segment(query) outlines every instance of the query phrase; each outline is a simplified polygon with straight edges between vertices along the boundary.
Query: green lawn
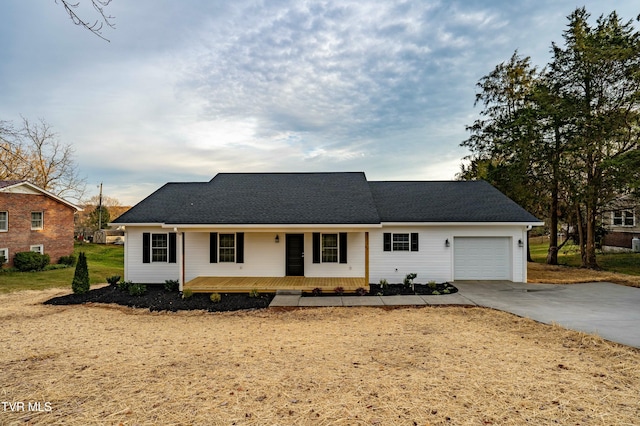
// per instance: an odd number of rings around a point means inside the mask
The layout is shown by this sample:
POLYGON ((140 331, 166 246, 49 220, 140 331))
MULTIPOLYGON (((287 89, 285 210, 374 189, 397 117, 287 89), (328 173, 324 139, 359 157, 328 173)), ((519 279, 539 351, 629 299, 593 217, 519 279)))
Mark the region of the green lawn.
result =
MULTIPOLYGON (((76 255, 83 250, 86 254, 91 284, 105 283, 107 277, 117 275, 124 277, 124 246, 92 244, 82 244, 76 243, 74 250, 76 255)), ((71 291, 71 283, 74 275, 75 267, 37 272, 0 272, 0 293, 31 289, 42 289, 58 287, 68 287, 71 291)))
MULTIPOLYGON (((607 253, 597 252, 597 261, 599 266, 606 271, 622 273, 632 275, 640 275, 640 253, 607 253)), ((581 264, 579 247, 569 243, 560 250, 558 257, 558 263, 564 265, 579 267, 581 264)), ((531 244, 530 248, 532 259, 536 262, 541 263, 545 263, 549 245, 546 242, 541 244, 531 244)))

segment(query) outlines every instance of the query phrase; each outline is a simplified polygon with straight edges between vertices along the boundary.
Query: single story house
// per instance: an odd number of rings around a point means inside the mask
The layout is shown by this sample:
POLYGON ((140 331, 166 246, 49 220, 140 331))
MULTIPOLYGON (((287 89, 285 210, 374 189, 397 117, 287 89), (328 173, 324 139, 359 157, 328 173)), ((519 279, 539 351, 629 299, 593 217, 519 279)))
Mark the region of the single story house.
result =
POLYGON ((74 249, 74 214, 81 208, 25 180, 15 180, 11 181, 0 181, 0 256, 4 257, 5 263, 11 266, 16 253, 20 252, 33 251, 49 255, 53 263, 57 262, 60 257, 72 254, 74 249))
POLYGON ((125 230, 125 280, 144 283, 162 283, 168 279, 179 279, 181 288, 202 277, 300 277, 311 279, 354 278, 364 286, 385 279, 390 283, 401 282, 408 273, 417 273, 416 283, 462 280, 503 280, 527 282, 526 254, 527 230, 543 223, 485 181, 368 181, 362 172, 340 172, 336 173, 219 173, 210 182, 168 183, 111 223, 125 230))

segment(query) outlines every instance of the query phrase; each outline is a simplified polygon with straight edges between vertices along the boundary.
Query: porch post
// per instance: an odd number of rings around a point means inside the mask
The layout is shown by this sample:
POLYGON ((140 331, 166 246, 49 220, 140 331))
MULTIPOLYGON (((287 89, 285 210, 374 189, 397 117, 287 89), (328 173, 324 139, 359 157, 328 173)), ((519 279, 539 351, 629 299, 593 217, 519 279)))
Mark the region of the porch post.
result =
POLYGON ((369 284, 369 232, 365 232, 365 285, 368 286, 369 284))
POLYGON ((185 276, 185 270, 184 249, 185 251, 184 242, 184 232, 177 233, 177 244, 178 248, 177 253, 177 262, 179 266, 179 291, 183 291, 184 282, 185 276))

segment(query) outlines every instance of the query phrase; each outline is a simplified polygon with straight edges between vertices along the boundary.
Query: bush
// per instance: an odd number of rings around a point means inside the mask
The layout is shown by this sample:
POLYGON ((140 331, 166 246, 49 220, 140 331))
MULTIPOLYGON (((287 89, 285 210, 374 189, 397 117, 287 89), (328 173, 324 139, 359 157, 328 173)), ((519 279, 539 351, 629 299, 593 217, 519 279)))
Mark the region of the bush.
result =
POLYGON ((252 289, 249 293, 249 297, 252 298, 256 298, 260 297, 260 294, 257 289, 252 289))
POLYGON ((179 280, 165 280, 164 289, 169 292, 174 292, 179 290, 179 280))
POLYGON ((117 286, 120 291, 127 292, 129 291, 129 287, 133 285, 133 282, 131 281, 122 281, 118 283, 117 282, 117 286))
POLYGON ((187 299, 192 297, 193 295, 193 291, 190 289, 184 289, 182 293, 182 299, 187 299))
POLYGON ((312 295, 315 296, 320 296, 322 293, 322 289, 318 287, 317 287, 312 290, 312 295))
POLYGON ((212 293, 210 296, 210 298, 211 302, 215 303, 219 303, 221 300, 221 295, 218 293, 212 293))
POLYGON ((36 271, 40 271, 44 269, 50 262, 50 258, 48 254, 42 254, 35 252, 20 252, 15 254, 14 259, 14 267, 23 272, 36 271))
POLYGON ((334 289, 334 293, 339 296, 342 296, 344 293, 344 288, 339 286, 334 289))
POLYGON ((355 290, 356 295, 361 296, 365 296, 367 294, 367 290, 361 287, 355 290))
POLYGON ((75 266, 76 262, 76 256, 73 254, 66 256, 61 256, 58 261, 58 264, 60 264, 68 266, 75 266))
POLYGON ((88 292, 90 288, 89 274, 86 257, 84 252, 80 252, 73 279, 72 284, 72 289, 75 294, 84 294, 88 292))
POLYGON ((109 277, 106 278, 107 283, 111 285, 117 285, 121 278, 120 276, 114 276, 116 275, 109 277))
POLYGON ((389 285, 387 280, 385 279, 381 279, 379 282, 380 287, 383 289, 387 289, 389 285))
POLYGON ((139 296, 143 295, 146 291, 147 289, 145 285, 143 284, 137 283, 133 283, 129 285, 128 290, 129 294, 132 296, 139 296))

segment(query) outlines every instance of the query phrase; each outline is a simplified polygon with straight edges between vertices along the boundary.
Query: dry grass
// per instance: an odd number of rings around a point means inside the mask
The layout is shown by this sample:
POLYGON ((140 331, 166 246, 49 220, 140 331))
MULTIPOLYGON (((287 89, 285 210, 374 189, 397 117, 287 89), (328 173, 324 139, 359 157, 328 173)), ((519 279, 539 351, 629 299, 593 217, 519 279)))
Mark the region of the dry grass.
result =
POLYGON ((586 425, 639 424, 640 351, 586 335, 482 308, 419 308, 386 310, 378 308, 340 308, 213 314, 199 312, 179 313, 151 313, 141 310, 100 306, 46 307, 38 303, 63 291, 47 290, 38 293, 29 291, 0 295, 0 344, 0 390, 3 401, 50 401, 52 412, 0 412, 0 424, 98 424, 151 425, 155 424, 242 425, 291 424, 348 425, 426 424, 469 425, 575 424, 586 425))
POLYGON ((528 282, 533 283, 547 283, 566 284, 592 282, 611 282, 634 287, 640 287, 640 276, 619 273, 606 271, 598 271, 580 268, 565 266, 557 266, 528 262, 528 282))

